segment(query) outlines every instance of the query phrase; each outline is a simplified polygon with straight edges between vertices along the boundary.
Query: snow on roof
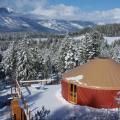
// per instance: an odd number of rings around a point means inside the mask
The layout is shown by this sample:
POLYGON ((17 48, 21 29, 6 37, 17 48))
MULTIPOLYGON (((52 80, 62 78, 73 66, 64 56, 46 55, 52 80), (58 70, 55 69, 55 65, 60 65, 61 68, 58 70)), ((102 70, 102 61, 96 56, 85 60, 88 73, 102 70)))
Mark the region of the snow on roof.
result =
POLYGON ((68 77, 64 79, 71 81, 69 80, 74 80, 78 81, 83 79, 83 75, 79 75, 74 77, 68 77))

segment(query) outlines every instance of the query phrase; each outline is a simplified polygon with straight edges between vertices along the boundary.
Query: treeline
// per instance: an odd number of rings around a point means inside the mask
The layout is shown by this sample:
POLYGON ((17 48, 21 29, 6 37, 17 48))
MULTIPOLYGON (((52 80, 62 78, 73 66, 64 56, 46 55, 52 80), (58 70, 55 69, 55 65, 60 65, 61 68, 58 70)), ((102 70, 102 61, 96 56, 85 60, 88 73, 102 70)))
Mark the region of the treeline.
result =
POLYGON ((22 39, 23 37, 30 38, 62 38, 65 36, 61 34, 56 34, 41 32, 0 32, 0 41, 11 41, 19 39, 22 39))
POLYGON ((0 50, 3 51, 7 49, 9 44, 10 44, 11 41, 14 41, 19 40, 25 37, 27 39, 32 39, 30 38, 34 39, 35 42, 35 38, 36 39, 40 40, 38 39, 44 39, 49 40, 54 38, 55 39, 64 38, 64 35, 54 34, 48 33, 42 32, 44 33, 40 32, 0 32, 0 50))
POLYGON ((74 33, 70 33, 70 35, 74 36, 78 35, 76 36, 81 35, 87 33, 94 32, 92 31, 97 31, 104 35, 105 36, 109 36, 110 37, 115 36, 113 37, 118 36, 120 36, 120 24, 109 24, 105 25, 99 25, 92 27, 88 27, 83 29, 79 31, 74 33))

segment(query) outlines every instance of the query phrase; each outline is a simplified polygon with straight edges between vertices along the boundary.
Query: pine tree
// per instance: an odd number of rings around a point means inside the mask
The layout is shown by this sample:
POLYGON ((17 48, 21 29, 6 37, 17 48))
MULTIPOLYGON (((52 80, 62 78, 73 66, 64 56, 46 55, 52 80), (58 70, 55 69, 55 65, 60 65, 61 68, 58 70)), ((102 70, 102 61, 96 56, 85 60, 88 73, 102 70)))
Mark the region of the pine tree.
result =
POLYGON ((110 47, 107 42, 106 40, 103 40, 102 44, 101 42, 100 51, 100 56, 103 57, 111 57, 110 51, 110 47))
POLYGON ((120 63, 120 46, 118 45, 116 45, 112 50, 113 54, 112 58, 117 62, 120 63))
POLYGON ((75 57, 76 53, 75 55, 76 52, 73 44, 75 44, 71 41, 68 47, 68 51, 66 51, 65 56, 65 69, 68 70, 69 70, 75 67, 76 65, 76 61, 78 60, 77 57, 76 55, 75 57))
POLYGON ((99 56, 100 54, 101 44, 104 43, 104 39, 102 35, 100 35, 102 34, 97 31, 95 31, 91 33, 92 45, 93 53, 94 51, 93 58, 99 56))
POLYGON ((89 33, 86 33, 85 36, 81 41, 82 43, 81 42, 82 48, 82 52, 81 56, 83 60, 83 63, 86 63, 88 59, 94 58, 93 57, 95 53, 94 52, 94 51, 92 38, 89 33))
POLYGON ((17 80, 27 80, 34 79, 36 75, 36 71, 35 70, 34 65, 36 61, 34 58, 34 56, 33 52, 31 52, 33 48, 30 49, 29 47, 30 45, 30 40, 25 38, 24 39, 20 41, 18 45, 19 47, 18 51, 17 52, 17 68, 16 72, 17 80))
POLYGON ((9 46, 7 50, 4 52, 3 57, 2 63, 4 64, 4 67, 6 75, 12 79, 13 80, 17 79, 16 78, 16 73, 15 75, 16 67, 16 49, 15 45, 16 45, 14 41, 9 45, 9 46))
POLYGON ((28 48, 30 49, 29 52, 31 53, 31 57, 32 59, 31 60, 33 64, 34 75, 34 79, 42 79, 43 77, 43 71, 44 67, 43 62, 43 57, 42 57, 40 49, 39 50, 38 46, 36 46, 32 48, 28 48))
POLYGON ((68 36, 64 36, 66 37, 63 39, 58 51, 59 60, 58 63, 58 70, 62 73, 66 71, 65 64, 65 57, 67 52, 69 48, 70 40, 69 42, 68 36))

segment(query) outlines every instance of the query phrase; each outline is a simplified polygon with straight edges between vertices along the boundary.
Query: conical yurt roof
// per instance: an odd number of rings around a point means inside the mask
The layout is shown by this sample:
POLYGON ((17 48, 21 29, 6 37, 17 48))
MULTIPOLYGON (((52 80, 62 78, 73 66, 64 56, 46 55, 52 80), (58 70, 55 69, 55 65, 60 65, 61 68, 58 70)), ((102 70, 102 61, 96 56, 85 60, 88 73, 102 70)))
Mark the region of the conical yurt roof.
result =
MULTIPOLYGON (((65 80, 69 80, 70 76, 71 77, 74 79, 74 77, 78 76, 82 76, 84 77, 80 80, 77 80, 77 84, 80 85, 84 87, 88 87, 102 89, 116 89, 114 90, 118 89, 119 91, 120 87, 120 64, 117 63, 113 60, 108 58, 96 58, 93 60, 91 60, 85 64, 75 68, 69 71, 66 71, 63 75, 63 79, 65 80)), ((72 80, 74 81, 76 80, 72 80)))

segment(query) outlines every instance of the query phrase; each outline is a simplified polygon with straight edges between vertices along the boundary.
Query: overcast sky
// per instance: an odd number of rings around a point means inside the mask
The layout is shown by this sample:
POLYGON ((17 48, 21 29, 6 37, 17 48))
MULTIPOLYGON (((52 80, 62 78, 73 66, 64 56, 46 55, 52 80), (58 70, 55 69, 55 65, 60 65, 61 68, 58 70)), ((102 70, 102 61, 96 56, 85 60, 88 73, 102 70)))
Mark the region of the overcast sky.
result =
POLYGON ((14 9, 15 11, 27 13, 32 13, 45 16, 49 18, 61 19, 74 20, 82 20, 98 22, 102 23, 106 22, 107 23, 116 22, 116 23, 120 22, 120 0, 0 0, 0 6, 3 7, 9 7, 14 9))

